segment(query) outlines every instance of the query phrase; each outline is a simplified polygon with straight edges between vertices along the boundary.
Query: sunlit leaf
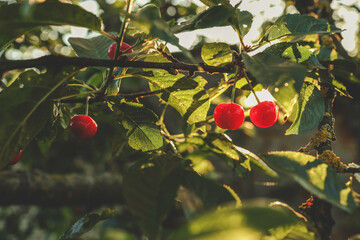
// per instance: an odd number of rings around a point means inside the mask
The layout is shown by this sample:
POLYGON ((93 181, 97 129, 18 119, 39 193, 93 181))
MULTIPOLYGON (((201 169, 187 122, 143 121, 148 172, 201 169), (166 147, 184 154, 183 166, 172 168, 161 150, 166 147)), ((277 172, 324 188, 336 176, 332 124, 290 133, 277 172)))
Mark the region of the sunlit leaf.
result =
POLYGON ((263 41, 271 41, 279 38, 285 36, 297 36, 315 34, 332 33, 337 32, 341 32, 341 30, 333 25, 330 24, 323 19, 317 19, 311 16, 294 14, 289 14, 280 17, 266 32, 263 41))
MULTIPOLYGON (((207 116, 207 112, 210 106, 209 98, 204 88, 206 81, 201 76, 193 78, 181 74, 173 75, 164 70, 155 69, 150 72, 144 72, 136 75, 147 80, 150 84, 151 90, 157 92, 162 101, 166 102, 175 109, 183 116, 184 120, 191 124, 205 120, 207 116)), ((145 59, 148 61, 165 61, 160 57, 152 56, 145 59)))
POLYGON ((234 147, 237 151, 245 156, 250 160, 251 166, 254 166, 262 171, 268 175, 274 177, 278 177, 278 174, 265 163, 260 157, 246 149, 242 148, 238 146, 234 146, 234 147))
POLYGON ((308 82, 304 82, 303 88, 298 99, 297 116, 293 123, 286 132, 286 135, 295 134, 299 134, 304 133, 317 127, 324 115, 325 111, 324 99, 319 89, 314 85, 308 82))
POLYGON ((191 221, 187 224, 179 229, 168 238, 170 240, 181 240, 185 239, 190 240, 220 240, 229 240, 240 239, 244 240, 263 239, 275 239, 269 237, 272 236, 271 230, 278 228, 292 226, 301 220, 280 210, 269 207, 242 207, 240 208, 225 208, 210 212, 191 221))
POLYGON ((236 9, 235 14, 236 15, 231 18, 232 25, 240 34, 243 37, 249 32, 252 25, 253 20, 253 16, 250 12, 246 11, 241 11, 240 9, 236 9))
POLYGON ((239 154, 235 149, 231 140, 227 135, 223 134, 212 133, 208 133, 205 139, 204 139, 207 143, 212 151, 216 152, 217 153, 223 154, 230 158, 234 160, 240 160, 240 158, 239 154))
POLYGON ((284 203, 278 201, 268 204, 274 209, 278 209, 284 211, 291 216, 297 217, 299 221, 295 224, 291 225, 281 226, 270 230, 273 237, 278 240, 282 239, 283 240, 287 239, 306 240, 314 240, 318 239, 318 237, 313 228, 309 227, 310 223, 307 221, 305 217, 285 203, 284 203))
POLYGON ((68 39, 69 42, 75 51, 78 56, 81 57, 99 59, 109 59, 108 54, 108 49, 110 45, 115 42, 113 40, 101 35, 89 39, 72 37, 68 39))
POLYGON ((162 136, 160 132, 160 127, 155 124, 158 119, 156 115, 150 109, 146 108, 141 104, 128 102, 122 102, 114 101, 116 102, 111 102, 112 108, 118 110, 120 113, 119 118, 119 122, 126 131, 126 135, 129 140, 129 145, 133 148, 137 150, 148 151, 159 149, 163 145, 163 141, 162 136))
POLYGON ((308 68, 312 69, 313 68, 318 68, 323 69, 325 68, 321 64, 317 58, 314 53, 307 48, 296 43, 292 43, 284 42, 283 43, 279 43, 271 46, 264 51, 264 52, 274 54, 274 55, 288 59, 294 62, 301 63, 305 64, 308 68))
POLYGON ((198 29, 210 28, 218 26, 223 26, 228 25, 227 21, 234 13, 234 8, 228 5, 227 6, 223 5, 215 5, 217 6, 212 6, 204 11, 195 16, 188 20, 180 23, 180 24, 173 27, 172 29, 174 33, 178 33, 186 31, 192 31, 198 29))
POLYGON ((219 6, 214 6, 204 11, 197 16, 194 21, 194 28, 196 29, 209 28, 221 25, 223 23, 233 14, 234 10, 233 8, 227 6, 221 5, 217 5, 219 6))
POLYGON ((229 45, 225 43, 205 43, 202 47, 201 52, 201 56, 204 62, 209 65, 216 66, 222 66, 228 64, 232 62, 232 52, 229 45))
POLYGON ((307 190, 318 197, 335 205, 346 211, 350 212, 356 207, 352 196, 351 189, 345 185, 344 180, 336 172, 336 171, 323 161, 317 159, 313 156, 297 152, 284 151, 282 152, 271 152, 261 157, 266 161, 266 163, 271 167, 281 174, 289 177, 298 183, 307 190))
MULTIPOLYGON (((199 150, 195 150, 187 155, 186 158, 191 161, 191 165, 192 169, 201 175, 207 175, 215 170, 214 166, 208 158, 210 154, 210 153, 203 151, 199 150)), ((178 151, 182 152, 185 147, 185 151, 190 147, 194 147, 194 144, 190 143, 188 143, 192 141, 190 140, 190 141, 183 143, 178 146, 178 151)), ((188 138, 190 139, 194 139, 195 138, 188 138)))

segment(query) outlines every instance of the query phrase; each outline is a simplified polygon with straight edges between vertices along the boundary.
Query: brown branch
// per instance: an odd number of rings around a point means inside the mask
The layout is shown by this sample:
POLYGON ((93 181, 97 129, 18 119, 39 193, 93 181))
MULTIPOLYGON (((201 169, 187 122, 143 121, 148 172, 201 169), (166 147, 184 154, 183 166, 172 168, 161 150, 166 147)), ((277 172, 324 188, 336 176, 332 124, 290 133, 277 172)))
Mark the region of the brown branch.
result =
POLYGON ((94 207, 109 204, 117 204, 123 202, 123 197, 121 193, 121 176, 113 174, 105 174, 97 176, 88 176, 76 174, 71 174, 65 175, 44 173, 38 170, 30 170, 26 171, 4 171, 0 172, 0 189, 1 193, 0 202, 0 206, 17 205, 26 205, 57 206, 61 206, 70 205, 75 206, 82 205, 94 207))
POLYGON ((38 58, 27 60, 16 60, 0 61, 0 73, 11 70, 18 69, 22 69, 36 67, 34 68, 49 67, 59 67, 69 65, 80 67, 89 67, 93 66, 104 67, 127 67, 140 68, 163 69, 168 71, 172 73, 174 69, 182 71, 196 72, 219 73, 225 73, 233 71, 233 67, 230 65, 223 67, 214 66, 210 66, 205 64, 191 64, 180 62, 152 62, 136 61, 118 60, 118 61, 102 59, 97 59, 74 57, 57 56, 53 55, 49 55, 38 58))
POLYGON ((360 173, 360 168, 358 167, 349 167, 347 166, 342 169, 342 173, 352 173, 352 174, 356 173, 360 173))
MULTIPOLYGON (((308 145, 298 150, 303 152, 307 150, 315 149, 321 157, 326 154, 330 152, 332 153, 332 141, 336 140, 334 129, 333 106, 333 102, 336 96, 336 92, 333 86, 326 84, 321 84, 321 91, 324 97, 325 109, 325 113, 318 127, 318 132, 312 139, 308 145)), ((299 208, 308 218, 314 225, 318 231, 320 236, 320 240, 330 240, 332 228, 335 223, 331 215, 332 205, 326 201, 322 199, 312 196, 311 199, 312 199, 311 204, 306 204, 301 205, 299 208)))

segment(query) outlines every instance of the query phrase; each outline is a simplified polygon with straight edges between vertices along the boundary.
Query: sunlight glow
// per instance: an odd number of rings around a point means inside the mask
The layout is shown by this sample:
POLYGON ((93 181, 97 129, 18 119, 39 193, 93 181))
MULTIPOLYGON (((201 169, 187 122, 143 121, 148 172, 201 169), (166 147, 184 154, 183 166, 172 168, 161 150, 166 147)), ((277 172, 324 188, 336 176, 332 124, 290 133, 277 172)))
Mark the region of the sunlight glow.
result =
POLYGON ((332 2, 332 7, 334 10, 334 19, 341 20, 336 22, 336 26, 345 30, 341 33, 343 37, 342 44, 347 51, 348 51, 350 56, 355 56, 358 50, 358 46, 357 43, 358 39, 357 33, 359 32, 359 28, 360 14, 354 9, 346 7, 356 3, 359 8, 360 6, 360 2, 357 0, 338 1, 340 0, 332 2))
MULTIPOLYGON (((264 21, 273 21, 277 18, 282 15, 285 7, 285 3, 281 0, 274 0, 270 1, 266 0, 259 0, 255 1, 251 0, 244 0, 239 7, 239 9, 248 11, 253 14, 254 17, 252 26, 248 34, 243 39, 245 44, 249 45, 253 43, 259 39, 261 26, 264 21)), ((184 47, 189 49, 198 40, 198 36, 204 36, 210 41, 225 42, 229 44, 240 45, 239 40, 237 35, 235 31, 229 26, 224 27, 216 27, 207 29, 203 29, 175 34, 180 40, 180 45, 184 46, 184 47)), ((168 43, 169 51, 179 51, 178 48, 168 43)), ((229 2, 233 5, 237 4, 240 1, 236 0, 232 0, 229 2)), ((200 6, 205 6, 199 1, 194 1, 194 3, 200 6)))
MULTIPOLYGON (((267 101, 274 101, 274 99, 270 92, 268 90, 264 89, 261 91, 259 91, 255 92, 256 96, 259 98, 260 102, 267 101)), ((245 107, 249 108, 254 106, 258 104, 256 99, 253 93, 251 93, 248 97, 248 98, 244 100, 244 107, 245 107)))

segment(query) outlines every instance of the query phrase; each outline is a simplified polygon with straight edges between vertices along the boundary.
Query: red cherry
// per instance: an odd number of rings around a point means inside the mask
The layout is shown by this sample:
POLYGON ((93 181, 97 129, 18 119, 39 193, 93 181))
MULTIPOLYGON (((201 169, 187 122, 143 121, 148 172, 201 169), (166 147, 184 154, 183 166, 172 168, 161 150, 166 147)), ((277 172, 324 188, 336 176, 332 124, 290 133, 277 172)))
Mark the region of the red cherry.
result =
POLYGON ((14 165, 19 162, 20 159, 22 154, 22 150, 20 150, 11 160, 8 164, 9 165, 14 165))
POLYGON ((92 138, 95 134, 97 130, 97 125, 95 121, 90 117, 86 115, 76 115, 71 119, 69 127, 72 132, 75 136, 76 138, 81 139, 87 139, 92 138))
POLYGON ((215 122, 219 127, 223 129, 234 130, 240 127, 242 124, 244 120, 244 112, 243 108, 239 105, 234 103, 222 103, 218 105, 217 105, 214 111, 214 118, 215 122))
MULTIPOLYGON (((116 49, 116 45, 118 44, 114 43, 110 45, 108 49, 108 55, 110 59, 114 59, 116 49)), ((120 47, 120 51, 123 52, 124 52, 128 49, 132 47, 128 44, 124 42, 123 42, 120 47)), ((125 53, 129 53, 133 52, 132 48, 125 53)), ((121 56, 119 56, 118 59, 119 61, 121 58, 121 56)))
POLYGON ((278 108, 274 102, 270 101, 263 101, 265 102, 261 102, 252 108, 250 110, 250 118, 253 123, 257 126, 262 128, 266 128, 271 126, 277 121, 279 116, 279 112, 278 108))

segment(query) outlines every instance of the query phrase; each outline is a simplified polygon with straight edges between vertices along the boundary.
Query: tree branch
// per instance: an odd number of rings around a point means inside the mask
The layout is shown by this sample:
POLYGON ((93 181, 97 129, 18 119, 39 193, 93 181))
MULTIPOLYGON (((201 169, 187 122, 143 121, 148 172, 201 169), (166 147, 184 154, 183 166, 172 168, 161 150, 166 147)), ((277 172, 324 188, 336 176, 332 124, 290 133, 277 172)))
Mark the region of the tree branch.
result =
MULTIPOLYGON (((318 127, 318 132, 312 139, 308 145, 300 149, 299 151, 305 151, 315 149, 319 155, 319 159, 323 154, 330 155, 326 153, 332 152, 332 141, 336 140, 334 129, 333 106, 333 102, 336 96, 336 93, 334 87, 328 84, 321 84, 321 91, 324 98, 325 108, 325 114, 323 118, 318 127)), ((331 213, 332 205, 324 200, 311 196, 311 205, 305 204, 299 206, 300 210, 308 216, 310 221, 314 224, 320 235, 321 240, 331 240, 331 231, 334 224, 335 223, 332 217, 331 213)), ((334 157, 337 160, 336 154, 334 157)))
MULTIPOLYGON (((121 97, 125 99, 129 99, 133 100, 134 99, 138 99, 153 96, 162 92, 164 92, 161 90, 157 90, 155 91, 143 92, 127 94, 117 94, 116 97, 121 97)), ((70 98, 58 100, 55 100, 63 103, 86 103, 87 99, 87 97, 82 97, 84 98, 70 98)), ((97 95, 97 96, 90 98, 89 97, 88 103, 92 104, 90 103, 105 101, 107 100, 106 96, 97 95)))
POLYGON ((94 207, 109 204, 117 204, 123 202, 123 197, 121 191, 121 176, 112 174, 105 174, 98 176, 89 176, 77 174, 59 175, 61 174, 47 174, 38 170, 22 171, 4 171, 0 172, 0 189, 1 193, 0 202, 0 206, 17 205, 27 205, 56 206, 75 205, 90 206, 94 207))
POLYGON ((352 174, 356 173, 360 173, 360 168, 358 167, 351 167, 347 166, 343 168, 342 173, 352 173, 352 174))
POLYGON ((222 73, 233 72, 233 66, 229 65, 224 67, 212 66, 200 63, 201 64, 189 64, 181 62, 155 62, 133 61, 127 61, 125 58, 120 60, 93 59, 89 58, 73 57, 57 56, 53 55, 50 55, 28 60, 16 60, 0 61, 0 73, 10 70, 37 67, 35 68, 46 67, 60 67, 68 65, 71 65, 79 67, 89 67, 93 66, 108 67, 127 67, 140 68, 163 69, 173 73, 175 69, 178 70, 193 72, 222 73))

